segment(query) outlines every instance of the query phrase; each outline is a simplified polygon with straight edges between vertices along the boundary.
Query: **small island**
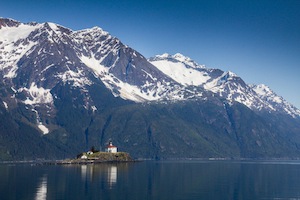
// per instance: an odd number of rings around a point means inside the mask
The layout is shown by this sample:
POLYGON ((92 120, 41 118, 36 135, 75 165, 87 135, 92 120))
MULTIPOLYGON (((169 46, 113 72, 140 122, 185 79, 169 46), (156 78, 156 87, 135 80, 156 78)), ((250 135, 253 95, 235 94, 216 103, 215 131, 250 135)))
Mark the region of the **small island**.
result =
POLYGON ((111 141, 105 150, 105 152, 103 152, 96 150, 93 146, 89 151, 79 154, 76 159, 68 159, 60 161, 57 161, 56 164, 88 164, 114 162, 131 162, 136 161, 126 152, 118 152, 117 147, 111 144, 113 143, 111 141))

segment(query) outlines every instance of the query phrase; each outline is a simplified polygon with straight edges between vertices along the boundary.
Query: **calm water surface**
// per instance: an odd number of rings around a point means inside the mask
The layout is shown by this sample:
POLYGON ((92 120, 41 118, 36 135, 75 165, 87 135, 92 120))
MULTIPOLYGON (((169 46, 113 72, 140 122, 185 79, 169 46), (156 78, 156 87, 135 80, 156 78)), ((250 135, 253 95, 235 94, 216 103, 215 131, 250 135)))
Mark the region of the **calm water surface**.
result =
POLYGON ((81 165, 57 166, 3 165, 0 164, 0 199, 4 200, 8 199, 27 200, 39 199, 40 200, 64 199, 97 200, 111 199, 134 200, 170 199, 174 200, 179 199, 189 200, 194 199, 289 199, 300 199, 300 162, 266 162, 202 161, 180 161, 164 162, 146 161, 148 162, 115 164, 81 165))

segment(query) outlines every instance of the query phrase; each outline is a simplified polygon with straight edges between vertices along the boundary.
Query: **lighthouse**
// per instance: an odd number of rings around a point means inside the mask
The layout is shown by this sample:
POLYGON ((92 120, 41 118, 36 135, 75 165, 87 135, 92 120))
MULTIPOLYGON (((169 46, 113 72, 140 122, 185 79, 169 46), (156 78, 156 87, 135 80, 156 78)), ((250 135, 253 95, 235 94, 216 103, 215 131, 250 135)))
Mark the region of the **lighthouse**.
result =
POLYGON ((111 141, 110 140, 109 144, 106 149, 106 152, 113 153, 117 153, 117 147, 113 145, 111 141))

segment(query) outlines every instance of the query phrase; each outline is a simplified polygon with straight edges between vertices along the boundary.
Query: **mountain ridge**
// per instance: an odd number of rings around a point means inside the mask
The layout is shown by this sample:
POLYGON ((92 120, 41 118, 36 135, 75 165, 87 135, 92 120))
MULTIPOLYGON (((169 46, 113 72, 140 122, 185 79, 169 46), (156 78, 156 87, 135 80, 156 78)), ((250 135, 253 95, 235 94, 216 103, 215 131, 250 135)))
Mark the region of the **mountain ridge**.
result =
POLYGON ((0 74, 2 78, 0 96, 1 124, 7 124, 0 133, 0 158, 15 159, 38 158, 42 156, 53 158, 68 156, 75 151, 81 152, 93 146, 101 147, 111 140, 135 157, 153 158, 200 157, 298 157, 300 141, 298 136, 300 115, 300 111, 265 86, 248 85, 238 76, 232 72, 225 72, 219 69, 211 69, 197 63, 190 58, 178 53, 174 55, 165 54, 148 59, 107 32, 98 27, 75 31, 53 23, 23 23, 8 19, 0 18, 0 74), (33 140, 21 145, 21 138, 26 138, 26 135, 33 140), (39 146, 39 142, 45 144, 46 150, 39 146))
MULTIPOLYGON (((127 46, 122 44, 117 38, 113 37, 107 32, 98 27, 76 31, 74 31, 56 24, 47 22, 42 24, 34 23, 28 23, 24 24, 10 19, 2 19, 1 25, 9 24, 15 27, 28 26, 24 34, 18 38, 26 37, 27 35, 37 31, 41 34, 47 34, 50 43, 63 43, 62 48, 70 43, 73 47, 73 51, 72 60, 78 59, 92 70, 116 96, 120 95, 125 99, 131 100, 138 102, 166 99, 172 100, 172 97, 177 96, 174 100, 186 100, 182 97, 184 92, 188 91, 182 86, 204 86, 200 88, 215 93, 229 100, 234 100, 244 104, 251 109, 258 110, 264 108, 271 110, 276 110, 262 95, 259 95, 239 77, 231 72, 224 72, 218 69, 208 69, 204 65, 200 65, 188 57, 178 53, 174 55, 164 54, 153 57, 147 60, 156 67, 154 68, 148 63, 141 54, 127 46), (139 70, 135 69, 135 58, 139 63, 144 62, 139 70), (175 70, 171 65, 176 63, 180 70, 175 70), (128 59, 125 65, 118 60, 128 59), (117 87, 120 89, 117 93, 114 93, 117 87), (171 87, 177 89, 172 91, 171 87), (177 64, 181 64, 180 68, 177 64), (165 75, 163 77, 160 72, 165 75), (168 94, 168 90, 172 92, 168 94)), ((6 65, 2 71, 9 70, 4 76, 4 78, 14 78, 16 69, 15 65, 23 56, 24 52, 28 52, 34 45, 35 40, 26 39, 29 45, 21 45, 19 55, 14 59, 9 58, 6 65)), ((66 81, 67 77, 74 80, 76 85, 91 84, 88 80, 81 75, 82 71, 77 69, 58 75, 62 80, 66 81)), ((282 103, 286 104, 285 108, 280 110, 294 116, 300 116, 300 111, 286 101, 276 102, 271 103, 282 103)), ((54 65, 49 64, 40 72, 45 72, 54 65)), ((17 41, 8 41, 4 49, 17 41)), ((192 97, 202 96, 195 92, 191 92, 192 97)), ((63 59, 69 63, 67 54, 63 59)), ((58 51, 51 54, 60 53, 59 49, 58 51)), ((32 84, 27 82, 27 87, 32 84)), ((280 106, 274 105, 278 109, 280 106)), ((195 90, 200 87, 194 87, 195 90)), ((277 96, 274 92, 273 96, 277 96)), ((8 55, 6 51, 4 54, 8 55)), ((49 52, 51 52, 51 46, 49 52)))
POLYGON ((245 105, 253 110, 260 110, 264 109, 270 112, 277 111, 288 114, 294 117, 299 117, 300 110, 269 89, 269 93, 258 92, 258 88, 262 85, 248 85, 238 76, 234 73, 229 71, 227 72, 217 69, 209 69, 192 61, 190 58, 186 58, 190 61, 185 63, 184 59, 177 59, 176 55, 170 55, 166 53, 164 54, 155 56, 148 59, 151 63, 164 73, 183 85, 193 85, 201 87, 214 93, 216 93, 230 101, 236 101, 245 105), (189 81, 181 78, 188 77, 189 81), (270 96, 272 96, 273 101, 270 100, 270 96), (194 66, 189 66, 191 62, 194 66))

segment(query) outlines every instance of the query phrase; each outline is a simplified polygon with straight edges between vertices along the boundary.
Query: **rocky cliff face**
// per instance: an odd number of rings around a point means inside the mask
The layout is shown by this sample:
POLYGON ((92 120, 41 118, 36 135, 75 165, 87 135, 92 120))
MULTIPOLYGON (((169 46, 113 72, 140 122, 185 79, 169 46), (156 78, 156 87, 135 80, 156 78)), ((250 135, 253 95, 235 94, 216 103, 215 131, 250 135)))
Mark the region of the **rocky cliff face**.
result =
POLYGON ((97 27, 90 29, 75 31, 53 23, 23 23, 8 19, 0 18, 0 74, 1 78, 0 105, 1 124, 0 139, 0 158, 5 159, 60 158, 81 152, 93 146, 101 147, 110 140, 135 157, 160 158, 179 157, 298 157, 300 111, 264 85, 247 85, 241 78, 231 72, 225 72, 219 69, 209 69, 180 54, 170 55, 166 54, 147 59, 139 53, 108 33, 97 27))

